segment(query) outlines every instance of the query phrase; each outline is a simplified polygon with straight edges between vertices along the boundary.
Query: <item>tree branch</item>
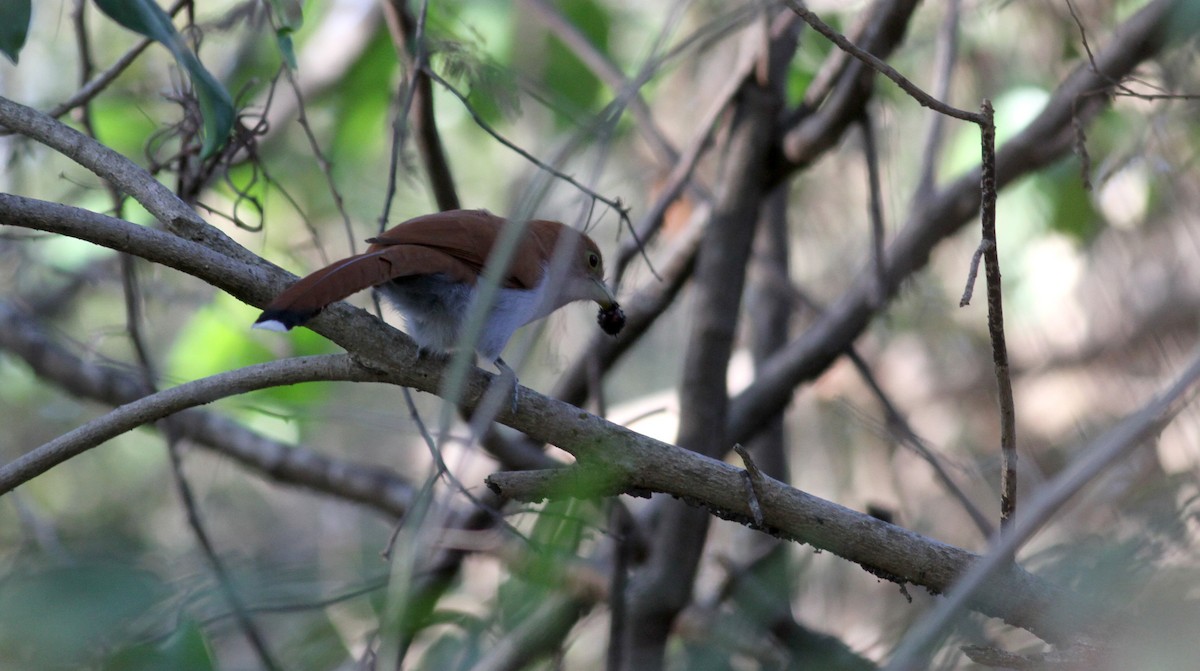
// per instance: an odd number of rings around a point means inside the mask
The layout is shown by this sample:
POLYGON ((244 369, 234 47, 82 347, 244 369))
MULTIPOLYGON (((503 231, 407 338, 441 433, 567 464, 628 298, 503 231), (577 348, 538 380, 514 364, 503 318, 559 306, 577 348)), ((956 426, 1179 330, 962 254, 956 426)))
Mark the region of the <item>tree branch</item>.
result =
POLYGON ((29 137, 57 151, 97 175, 111 182, 118 190, 131 196, 169 230, 181 237, 201 244, 216 252, 247 263, 257 263, 257 257, 202 219, 186 204, 145 170, 122 155, 47 115, 0 96, 0 125, 29 137))
MULTIPOLYGON (((382 467, 332 459, 303 446, 286 444, 264 437, 217 413, 196 409, 180 412, 173 417, 172 428, 192 442, 226 456, 278 483, 298 486, 368 506, 391 518, 400 518, 409 510, 414 494, 412 485, 396 473, 382 467)), ((24 360, 41 379, 53 383, 72 395, 113 406, 126 404, 142 398, 149 391, 137 376, 119 368, 92 363, 65 349, 31 318, 14 309, 7 302, 0 302, 0 347, 24 360)))
POLYGON ((355 363, 351 357, 345 354, 295 358, 255 365, 191 382, 147 396, 118 408, 25 454, 0 468, 0 496, 59 464, 124 433, 182 410, 258 389, 321 380, 352 381, 383 381, 384 377, 355 363))

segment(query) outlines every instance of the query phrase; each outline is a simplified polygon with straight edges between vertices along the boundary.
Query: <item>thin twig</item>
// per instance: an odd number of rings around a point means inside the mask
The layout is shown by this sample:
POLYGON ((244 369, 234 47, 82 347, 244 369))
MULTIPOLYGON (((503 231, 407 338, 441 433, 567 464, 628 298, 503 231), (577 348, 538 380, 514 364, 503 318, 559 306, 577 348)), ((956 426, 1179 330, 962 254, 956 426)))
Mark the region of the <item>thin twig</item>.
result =
POLYGON ((965 287, 959 302, 959 307, 966 307, 971 301, 977 277, 979 265, 985 251, 992 243, 986 239, 982 239, 973 254, 970 263, 965 287))
POLYGON ((894 433, 901 443, 906 446, 929 465, 948 492, 964 509, 984 538, 990 537, 994 530, 987 518, 949 474, 939 457, 913 429, 905 417, 891 400, 876 378, 868 365, 855 348, 851 347, 846 355, 883 408, 888 429, 894 433))
MULTIPOLYGON (((844 355, 849 359, 864 382, 879 402, 885 414, 887 428, 899 443, 908 448, 931 467, 935 475, 949 493, 963 508, 985 538, 992 536, 993 527, 981 510, 971 500, 951 476, 943 463, 944 459, 934 452, 916 432, 876 378, 870 367, 854 346, 849 344, 844 355)), ((772 288, 786 294, 789 299, 821 316, 827 309, 784 276, 773 274, 769 278, 772 288)))
POLYGON ((308 142, 322 174, 325 178, 336 208, 341 217, 348 242, 350 252, 354 253, 357 246, 356 236, 349 216, 345 208, 344 199, 338 188, 332 173, 332 163, 324 154, 308 120, 302 91, 291 68, 285 63, 280 66, 296 98, 297 122, 302 129, 308 142))
MULTIPOLYGON (((634 230, 634 239, 631 244, 623 245, 618 252, 613 281, 614 286, 619 287, 629 264, 638 253, 645 255, 644 246, 661 229, 668 207, 679 198, 687 184, 691 183, 697 165, 711 145, 712 138, 719 119, 726 111, 739 90, 743 81, 753 71, 754 59, 747 56, 735 69, 720 89, 713 103, 698 125, 698 132, 681 155, 657 198, 634 230)), ((655 278, 661 279, 655 271, 655 278)))
POLYGON ((814 29, 842 49, 893 81, 921 105, 943 114, 978 124, 983 123, 980 115, 956 108, 935 98, 918 87, 882 60, 870 53, 863 50, 826 24, 815 14, 804 7, 795 0, 785 0, 785 4, 814 29))
POLYGON ((988 243, 983 247, 988 306, 988 327, 998 388, 1001 429, 1000 441, 1002 466, 1001 483, 1001 531, 1007 530, 1016 511, 1017 458, 1016 414, 1005 338, 1001 281, 996 235, 996 168, 994 111, 990 100, 985 99, 981 106, 982 159, 981 188, 982 205, 981 209, 982 237, 988 243))
POLYGON ((568 175, 543 162, 524 149, 501 134, 478 114, 465 95, 429 67, 425 67, 425 71, 431 79, 443 87, 461 102, 468 113, 479 127, 499 142, 543 170, 568 183, 595 200, 603 203, 617 212, 623 222, 629 223, 628 213, 629 208, 622 204, 621 200, 607 198, 568 175))
MULTIPOLYGON (((1106 77, 1113 88, 1112 95, 1135 97, 1146 101, 1163 100, 1193 100, 1200 98, 1200 94, 1189 94, 1161 93, 1155 94, 1138 92, 1125 85, 1123 80, 1106 77)), ((1105 76, 1098 68, 1088 40, 1086 30, 1072 0, 1067 0, 1066 4, 1070 14, 1080 33, 1081 42, 1093 71, 1098 75, 1105 76)), ((1130 75, 1123 78, 1161 91, 1165 91, 1163 87, 1156 86, 1142 79, 1130 75)))
POLYGON ((403 0, 392 0, 383 3, 385 17, 398 58, 409 63, 410 75, 401 85, 401 95, 392 124, 392 138, 387 191, 379 224, 380 232, 386 227, 396 188, 396 182, 403 146, 406 140, 410 113, 416 136, 416 145, 423 161, 433 195, 439 209, 443 211, 457 209, 461 206, 451 169, 437 128, 431 82, 425 70, 429 63, 429 54, 424 34, 429 1, 423 1, 418 15, 414 18, 403 0))
POLYGON ((594 45, 582 31, 565 17, 560 10, 545 0, 522 0, 529 15, 550 30, 592 73, 615 93, 621 96, 623 91, 630 90, 628 107, 645 138, 664 163, 675 164, 679 159, 679 154, 653 118, 653 113, 637 89, 641 86, 626 78, 617 65, 612 62, 609 57, 594 45))
POLYGON ((759 484, 765 476, 758 467, 749 451, 739 443, 735 443, 733 449, 742 459, 745 466, 743 473, 745 477, 746 490, 748 505, 755 525, 762 527, 764 518, 759 493, 761 488, 759 484))
POLYGON ((862 132, 864 157, 867 165, 869 194, 869 206, 868 211, 871 225, 873 270, 875 281, 873 302, 877 308, 886 303, 886 294, 885 231, 878 154, 872 120, 869 112, 864 110, 858 121, 862 132))
MULTIPOLYGON (((945 13, 939 32, 935 53, 933 95, 936 99, 943 100, 948 98, 954 67, 958 60, 959 30, 961 0, 948 0, 944 3, 945 13)), ((918 203, 924 202, 933 192, 936 181, 936 167, 940 161, 942 147, 945 137, 945 116, 936 113, 930 117, 923 153, 923 160, 914 200, 918 203)))
POLYGON ((498 521, 504 522, 503 518, 488 505, 475 496, 447 465, 443 457, 441 447, 444 442, 435 439, 428 429, 417 408, 411 390, 407 387, 403 387, 402 392, 410 417, 420 434, 429 451, 436 470, 435 479, 444 478, 477 508, 495 513, 498 521))
POLYGON ((238 592, 232 576, 217 552, 200 514, 198 504, 190 485, 183 472, 180 448, 177 437, 168 432, 168 451, 174 483, 184 509, 189 526, 197 540, 203 553, 211 566, 221 592, 229 603, 236 622, 250 644, 263 668, 273 670, 282 668, 272 655, 261 632, 249 613, 246 604, 238 592))

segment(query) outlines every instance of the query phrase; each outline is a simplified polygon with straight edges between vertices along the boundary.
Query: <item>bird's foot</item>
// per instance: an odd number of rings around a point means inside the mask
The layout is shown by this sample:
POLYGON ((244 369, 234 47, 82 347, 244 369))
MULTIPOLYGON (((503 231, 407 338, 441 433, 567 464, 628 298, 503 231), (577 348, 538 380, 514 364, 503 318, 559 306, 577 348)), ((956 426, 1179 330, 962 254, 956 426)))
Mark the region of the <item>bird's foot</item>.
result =
MULTIPOLYGON (((509 408, 512 413, 516 412, 518 403, 520 387, 518 378, 516 372, 504 362, 502 358, 497 358, 494 363, 500 375, 495 379, 493 386, 497 389, 507 389, 510 402, 509 408)), ((488 395, 492 395, 492 388, 489 388, 488 395)))

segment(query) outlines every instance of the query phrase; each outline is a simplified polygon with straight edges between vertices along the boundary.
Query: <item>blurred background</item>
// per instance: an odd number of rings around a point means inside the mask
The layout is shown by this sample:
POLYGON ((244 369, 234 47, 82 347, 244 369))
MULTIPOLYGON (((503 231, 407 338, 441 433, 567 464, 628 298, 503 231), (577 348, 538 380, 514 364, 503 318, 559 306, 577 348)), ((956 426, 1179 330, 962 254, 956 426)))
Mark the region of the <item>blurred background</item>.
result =
MULTIPOLYGON (((387 210, 390 224, 439 209, 414 129, 413 63, 422 57, 445 82, 431 85, 434 120, 463 207, 531 213, 587 229, 613 265, 633 241, 617 214, 498 141, 498 135, 642 218, 667 187, 679 158, 705 134, 704 119, 776 10, 762 3, 571 0, 451 0, 407 7, 409 45, 388 30, 397 7, 372 0, 298 2, 182 2, 174 24, 233 100, 254 142, 206 172, 195 165, 197 112, 187 78, 161 44, 152 44, 97 95, 61 118, 152 171, 240 244, 299 275, 363 247, 387 210)), ((1062 469, 1088 442, 1164 388, 1195 350, 1200 300, 1196 101, 1122 94, 1083 126, 1061 158, 1006 185, 999 198, 999 245, 1019 438, 1021 497, 1062 469)), ((399 388, 314 382, 231 397, 205 409, 262 441, 369 470, 399 493, 393 506, 303 487, 187 436, 177 443, 186 478, 217 553, 281 668, 374 668, 382 626, 406 600, 391 546, 434 541, 416 530, 470 504, 458 486, 440 479, 399 388), (425 484, 439 493, 429 516, 397 526, 425 484)), ((145 426, 75 458, 0 499, 0 661, 5 668, 257 668, 261 667, 186 518, 163 433, 145 426)), ((911 444, 912 433, 993 524, 999 511, 999 423, 982 276, 971 306, 957 307, 980 230, 974 220, 940 242, 853 344, 873 383, 845 356, 791 391, 782 443, 792 486, 975 552, 987 548, 979 526, 911 444)), ((128 272, 136 274, 142 340, 163 388, 259 362, 338 349, 306 328, 284 335, 249 330, 258 311, 189 276, 72 239, 6 226, 0 229, 0 300, 6 338, 0 357, 0 458, 7 462, 113 408, 70 382, 91 376, 138 380, 143 371, 128 322, 128 272), (31 363, 49 349, 65 357, 58 375, 31 363)), ((604 668, 611 612, 605 603, 610 524, 598 503, 505 508, 509 532, 461 530, 436 542, 467 553, 411 638, 404 668, 604 668), (567 594, 553 642, 506 666, 494 656, 567 594), (515 550, 512 530, 541 550, 515 550)), ((669 657, 671 668, 873 668, 933 599, 921 589, 901 590, 840 558, 716 520, 669 657), (787 617, 849 655, 823 667, 754 623, 739 581, 765 561, 778 562, 787 617)), ((1196 531, 1200 421, 1188 406, 1158 436, 1069 503, 1020 555, 1024 566, 1053 582, 1122 603, 1142 619, 1121 641, 1128 668, 1187 668, 1199 617, 1196 531)), ((1113 39, 1114 30, 1146 3, 1109 0, 1016 2, 966 1, 921 4, 888 62, 921 87, 970 112, 993 99, 1000 146, 1036 116, 1071 70, 1113 39)), ((728 377, 731 395, 756 380, 751 344, 763 294, 786 295, 786 337, 796 339, 872 267, 871 193, 861 129, 853 126, 783 186, 787 274, 749 282, 728 377)), ((877 149, 884 242, 899 232, 922 198, 979 166, 979 130, 935 115, 880 78, 868 107, 877 149)), ((50 111, 143 39, 86 2, 37 2, 19 64, 0 61, 0 96, 50 111)), ((621 357, 605 369, 586 406, 642 433, 675 442, 686 335, 696 319, 686 284, 621 357)), ((659 272, 698 238, 726 181, 728 116, 717 114, 713 141, 642 255, 631 255, 619 288, 624 299, 655 289, 659 272)), ((110 213, 150 226, 153 218, 132 201, 116 202, 103 180, 45 146, 8 134, 0 139, 0 190, 110 213)), ((597 332, 591 307, 575 305, 518 335, 506 356, 528 387, 549 393, 584 356, 597 332)), ((1150 95, 1198 91, 1195 42, 1180 40, 1139 66, 1129 88, 1150 95)), ((1020 653, 1044 649, 1036 637, 977 615, 966 618, 936 658, 937 668, 977 668, 957 650, 962 642, 989 642, 1020 653)), ((442 456, 467 493, 484 497, 483 478, 503 465, 455 425, 442 456)), ((799 107, 835 49, 804 28, 783 81, 787 105, 799 107)), ((828 23, 849 34, 882 3, 809 3, 828 23)), ((417 393, 417 410, 432 424, 443 410, 439 399, 417 393)), ((651 502, 627 499, 633 515, 650 515, 651 502)), ((352 301, 374 310, 367 293, 352 301)))

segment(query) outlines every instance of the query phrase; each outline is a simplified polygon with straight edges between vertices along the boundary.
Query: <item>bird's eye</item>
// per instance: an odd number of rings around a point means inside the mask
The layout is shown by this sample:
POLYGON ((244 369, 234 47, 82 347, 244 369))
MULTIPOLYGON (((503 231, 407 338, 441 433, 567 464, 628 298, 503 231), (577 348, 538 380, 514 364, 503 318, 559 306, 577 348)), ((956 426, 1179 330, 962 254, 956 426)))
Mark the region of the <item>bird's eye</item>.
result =
POLYGON ((599 255, 593 252, 589 252, 587 257, 587 261, 590 268, 594 269, 598 268, 600 263, 600 259, 599 255))

